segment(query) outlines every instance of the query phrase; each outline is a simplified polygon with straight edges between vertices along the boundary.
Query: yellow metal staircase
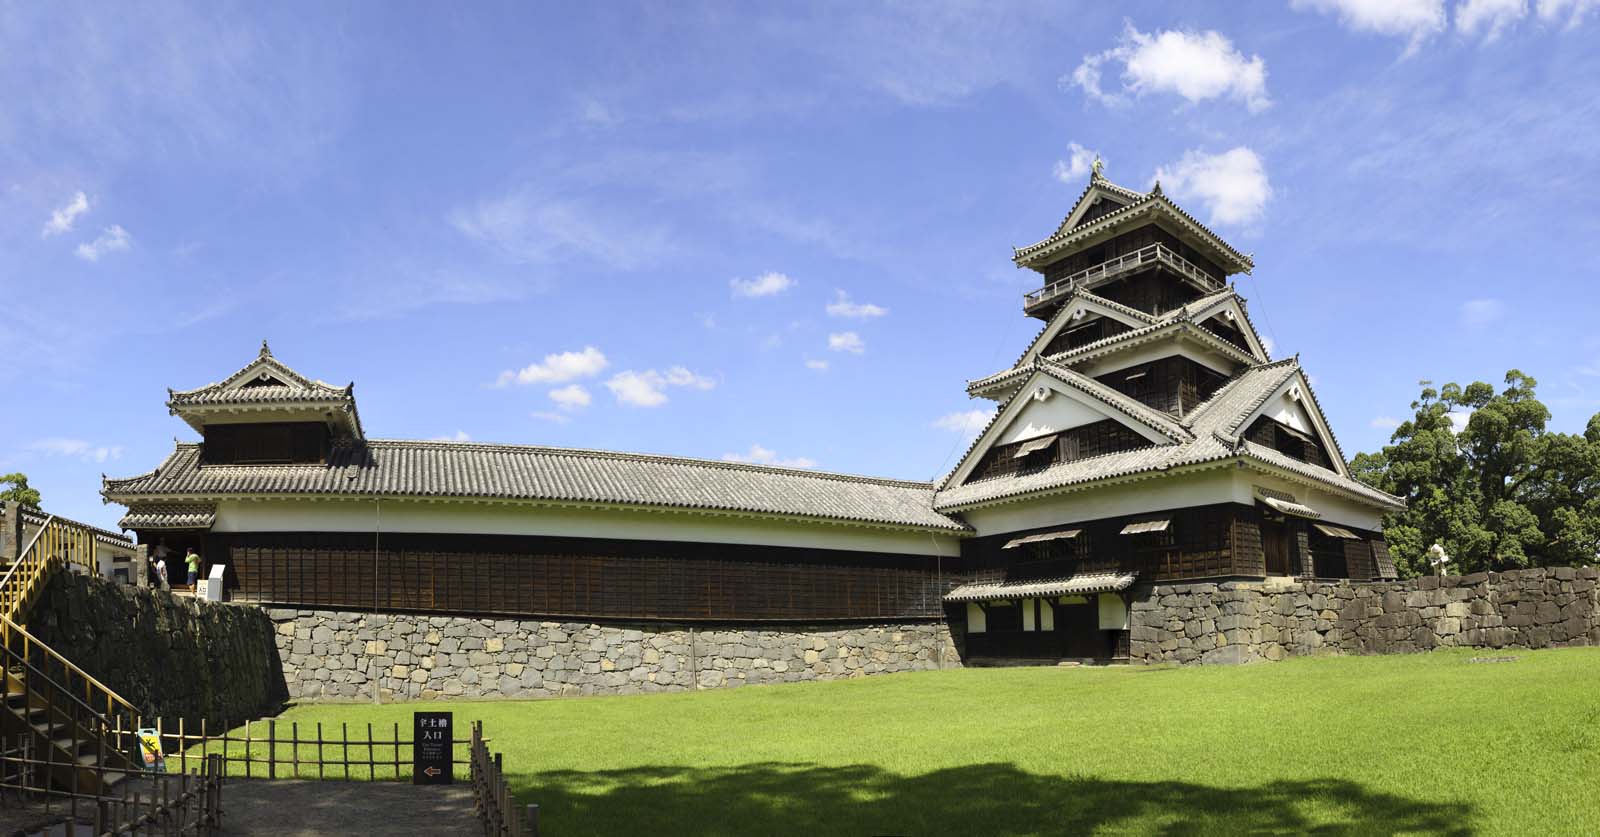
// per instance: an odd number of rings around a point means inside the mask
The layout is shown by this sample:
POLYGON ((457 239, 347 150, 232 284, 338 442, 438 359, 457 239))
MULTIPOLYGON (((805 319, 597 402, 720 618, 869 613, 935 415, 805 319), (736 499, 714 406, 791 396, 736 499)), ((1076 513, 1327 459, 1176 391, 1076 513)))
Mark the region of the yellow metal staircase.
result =
POLYGON ((136 728, 140 714, 130 703, 27 631, 26 617, 52 573, 75 563, 94 572, 98 565, 95 533, 87 528, 49 516, 0 578, 0 654, 4 663, 4 709, 0 713, 0 729, 28 744, 34 774, 63 792, 104 795, 138 765, 132 754, 133 742, 121 733, 136 728))

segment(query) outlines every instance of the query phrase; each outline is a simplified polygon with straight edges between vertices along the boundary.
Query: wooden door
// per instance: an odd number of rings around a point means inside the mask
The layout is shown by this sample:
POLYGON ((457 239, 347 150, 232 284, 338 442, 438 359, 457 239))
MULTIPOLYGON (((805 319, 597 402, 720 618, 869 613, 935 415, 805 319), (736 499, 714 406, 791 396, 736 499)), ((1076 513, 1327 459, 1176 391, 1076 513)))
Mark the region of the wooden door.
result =
POLYGON ((1284 576, 1291 575, 1289 540, 1288 527, 1281 521, 1263 521, 1261 527, 1266 574, 1270 576, 1284 576))

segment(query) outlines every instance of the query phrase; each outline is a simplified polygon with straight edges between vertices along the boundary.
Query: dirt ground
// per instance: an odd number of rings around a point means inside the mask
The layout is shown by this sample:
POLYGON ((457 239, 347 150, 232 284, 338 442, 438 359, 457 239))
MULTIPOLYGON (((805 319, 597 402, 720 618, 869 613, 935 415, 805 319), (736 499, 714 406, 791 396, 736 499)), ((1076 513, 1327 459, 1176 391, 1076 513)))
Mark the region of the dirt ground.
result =
MULTIPOLYGON (((230 779, 223 788, 223 834, 235 837, 270 835, 277 837, 320 837, 324 835, 392 835, 396 837, 482 834, 482 828, 473 811, 470 785, 418 786, 397 783, 290 780, 230 779)), ((47 810, 43 804, 0 805, 0 835, 67 834, 60 823, 67 811, 58 799, 47 810)))

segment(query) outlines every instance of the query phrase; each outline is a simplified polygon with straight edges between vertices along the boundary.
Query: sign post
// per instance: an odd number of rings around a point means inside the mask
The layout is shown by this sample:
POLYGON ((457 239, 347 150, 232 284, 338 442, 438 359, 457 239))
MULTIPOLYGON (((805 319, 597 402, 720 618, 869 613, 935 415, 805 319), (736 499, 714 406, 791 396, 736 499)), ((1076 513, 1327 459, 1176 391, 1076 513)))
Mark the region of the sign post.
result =
POLYGON ((452 712, 419 712, 414 712, 413 785, 453 784, 454 740, 452 712))

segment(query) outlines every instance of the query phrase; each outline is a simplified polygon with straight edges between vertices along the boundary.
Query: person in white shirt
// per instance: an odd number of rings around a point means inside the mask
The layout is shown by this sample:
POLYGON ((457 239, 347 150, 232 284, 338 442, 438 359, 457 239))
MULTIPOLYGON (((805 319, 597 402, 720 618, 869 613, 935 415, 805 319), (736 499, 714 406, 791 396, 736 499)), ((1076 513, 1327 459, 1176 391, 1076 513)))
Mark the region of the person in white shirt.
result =
POLYGON ((154 569, 157 583, 161 589, 169 589, 169 583, 166 559, 170 552, 163 539, 157 544, 152 553, 155 558, 154 569))

